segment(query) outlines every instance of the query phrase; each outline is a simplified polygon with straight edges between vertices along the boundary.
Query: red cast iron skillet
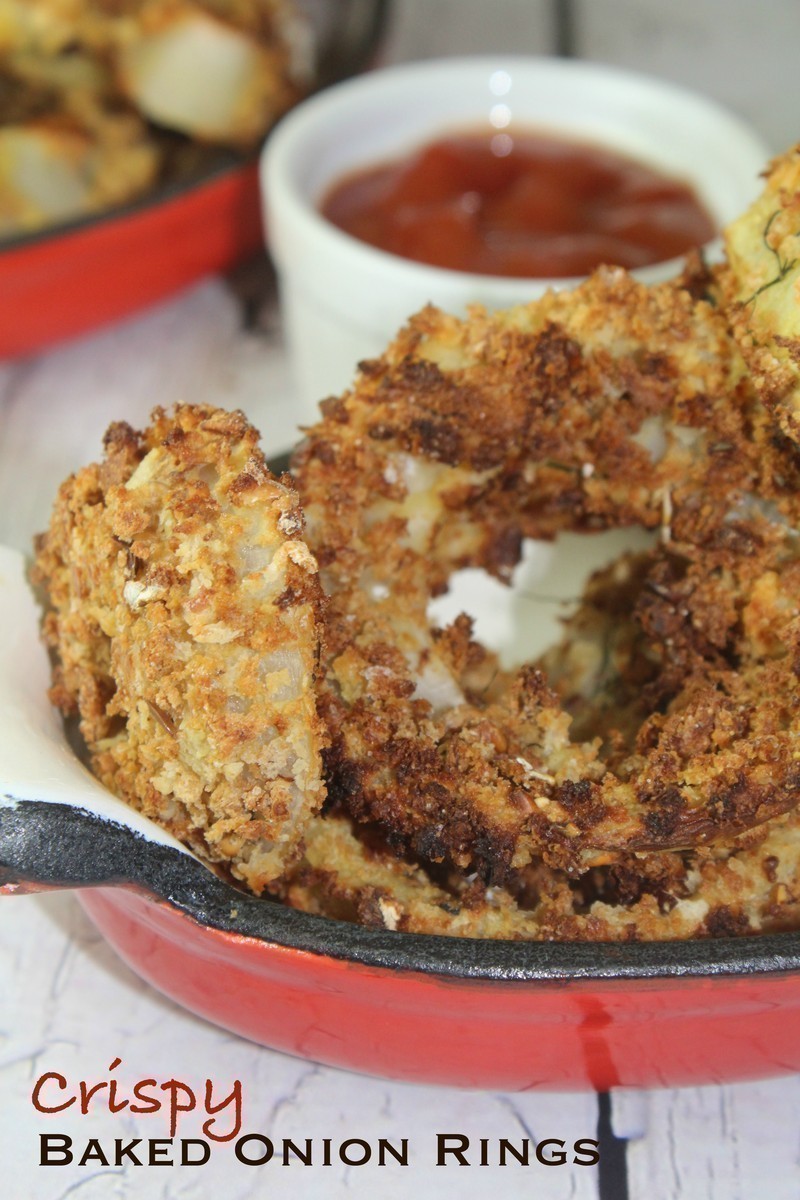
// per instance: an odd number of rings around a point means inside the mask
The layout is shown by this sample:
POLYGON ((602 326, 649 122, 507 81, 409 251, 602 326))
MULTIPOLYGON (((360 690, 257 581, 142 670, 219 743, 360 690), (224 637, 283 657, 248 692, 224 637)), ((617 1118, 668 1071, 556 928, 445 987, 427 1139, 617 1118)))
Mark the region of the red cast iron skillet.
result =
MULTIPOLYGON (((235 266, 263 246, 256 157, 227 154, 207 174, 149 193, 134 203, 17 238, 0 240, 0 359, 25 354, 130 314, 167 297, 202 278, 235 266)), ((386 27, 391 0, 336 0, 341 10, 334 13, 325 43, 321 48, 317 86, 321 88, 362 70, 372 62, 386 27)))
POLYGON ((503 1090, 676 1086, 750 1079, 800 1070, 800 933, 664 943, 520 943, 427 936, 375 930, 305 914, 236 890, 149 822, 107 792, 79 763, 47 698, 50 669, 39 635, 40 614, 26 581, 23 555, 0 546, 0 890, 9 894, 49 888, 76 888, 91 919, 132 969, 187 1009, 255 1042, 316 1061, 397 1079, 503 1090))
POLYGON ((28 800, 0 812, 0 882, 7 893, 50 887, 82 888, 82 905, 101 932, 134 971, 187 1009, 255 1042, 319 1062, 396 1079, 502 1090, 558 1090, 695 1085, 756 1078, 800 1070, 800 939, 794 934, 675 943, 603 944, 511 943, 382 932, 305 914, 238 892, 188 855, 76 807, 28 800))

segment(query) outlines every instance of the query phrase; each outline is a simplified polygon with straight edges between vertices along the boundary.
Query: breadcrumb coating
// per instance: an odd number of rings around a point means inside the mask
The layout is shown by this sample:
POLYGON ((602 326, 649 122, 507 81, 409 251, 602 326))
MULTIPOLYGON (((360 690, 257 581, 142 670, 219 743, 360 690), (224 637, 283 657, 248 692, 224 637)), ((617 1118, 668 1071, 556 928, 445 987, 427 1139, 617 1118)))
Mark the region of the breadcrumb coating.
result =
POLYGON ((57 661, 53 700, 66 712, 78 712, 93 771, 113 791, 214 862, 228 863, 234 876, 258 894, 300 853, 305 825, 324 799, 320 754, 325 735, 316 713, 315 685, 321 597, 315 561, 303 538, 303 518, 290 480, 272 477, 257 446, 257 433, 241 415, 203 407, 178 406, 172 414, 156 409, 152 424, 140 435, 124 424, 113 425, 105 436, 105 461, 82 469, 60 488, 49 530, 39 541, 34 578, 46 589, 50 607, 44 629, 57 661))
POLYGON ((351 392, 329 402, 294 459, 294 469, 329 604, 323 707, 334 743, 328 757, 330 794, 357 820, 378 823, 415 857, 479 871, 495 884, 536 858, 575 874, 621 853, 685 848, 731 836, 795 806, 798 794, 795 656, 797 605, 781 583, 771 595, 768 581, 794 571, 794 548, 782 526, 750 512, 752 497, 772 488, 751 433, 758 401, 723 314, 704 297, 699 275, 649 289, 620 270, 600 270, 576 291, 557 293, 505 314, 475 311, 464 321, 428 308, 414 318, 380 359, 364 364, 351 392), (480 566, 508 582, 524 539, 629 524, 660 532, 638 618, 661 681, 626 755, 608 759, 595 735, 572 739, 569 715, 537 664, 524 667, 508 686, 482 695, 463 671, 480 658, 466 628, 438 635, 427 620, 427 605, 457 567, 480 566), (752 659, 738 622, 755 589, 764 612, 752 622, 771 626, 786 655, 752 659))
POLYGON ((794 442, 800 442, 800 145, 770 163, 764 189, 753 205, 724 232, 727 262, 719 271, 723 293, 732 319, 733 330, 765 406, 774 415, 782 431, 794 442))
POLYGON ((400 932, 521 941, 622 941, 667 940, 775 932, 797 927, 800 916, 800 824, 794 812, 744 836, 723 851, 699 850, 680 856, 674 853, 629 860, 611 871, 595 872, 578 882, 540 864, 520 874, 505 888, 487 885, 478 878, 453 873, 439 882, 417 863, 402 859, 341 815, 315 820, 310 828, 306 856, 294 875, 285 898, 289 905, 317 915, 400 932))

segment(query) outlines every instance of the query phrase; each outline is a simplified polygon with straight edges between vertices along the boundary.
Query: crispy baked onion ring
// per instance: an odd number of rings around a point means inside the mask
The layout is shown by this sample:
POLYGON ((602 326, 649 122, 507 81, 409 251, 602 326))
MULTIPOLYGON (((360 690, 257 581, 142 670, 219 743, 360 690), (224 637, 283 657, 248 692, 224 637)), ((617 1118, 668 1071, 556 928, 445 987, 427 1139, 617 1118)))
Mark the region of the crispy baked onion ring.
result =
POLYGON ((401 932, 512 940, 663 940, 775 932, 796 927, 800 916, 800 824, 796 813, 789 813, 739 837, 722 852, 711 847, 680 854, 668 852, 623 860, 613 868, 596 869, 576 881, 540 863, 510 877, 508 888, 488 886, 479 878, 454 872, 437 879, 417 863, 397 857, 367 827, 354 825, 343 815, 318 818, 309 825, 305 857, 294 872, 284 898, 292 906, 318 915, 401 932))
POLYGON ((78 714, 94 773, 113 791, 214 862, 224 863, 257 894, 273 882, 300 853, 305 825, 324 800, 320 754, 325 735, 316 713, 315 687, 320 598, 316 564, 303 539, 303 518, 289 478, 278 480, 268 471, 253 429, 241 415, 204 407, 179 406, 172 414, 156 409, 152 423, 141 435, 119 423, 106 433, 104 462, 84 468, 61 486, 48 532, 39 539, 35 576, 48 593, 45 635, 58 661, 52 698, 64 711, 78 714))
POLYGON ((329 402, 294 459, 294 470, 329 604, 322 707, 333 740, 327 766, 331 797, 357 821, 377 823, 391 842, 424 862, 447 862, 497 883, 535 861, 576 874, 624 854, 683 849, 727 839, 792 808, 800 797, 797 547, 786 517, 797 505, 787 477, 796 470, 792 448, 769 439, 768 421, 722 314, 703 294, 714 285, 698 271, 675 283, 647 289, 619 270, 601 270, 575 292, 556 294, 503 315, 475 311, 464 322, 429 308, 414 318, 380 359, 364 364, 351 392, 329 402), (497 664, 471 641, 468 621, 437 632, 427 620, 428 604, 460 566, 480 566, 507 582, 519 558, 522 539, 632 525, 658 530, 661 541, 640 568, 633 615, 640 644, 640 714, 628 738, 610 748, 588 733, 572 741, 569 711, 537 665, 523 667, 511 680, 490 681, 497 664))
POLYGON ((800 232, 800 144, 771 163, 767 170, 765 187, 757 201, 725 230, 726 264, 718 271, 735 335, 765 406, 772 413, 783 432, 795 442, 800 442, 800 232))

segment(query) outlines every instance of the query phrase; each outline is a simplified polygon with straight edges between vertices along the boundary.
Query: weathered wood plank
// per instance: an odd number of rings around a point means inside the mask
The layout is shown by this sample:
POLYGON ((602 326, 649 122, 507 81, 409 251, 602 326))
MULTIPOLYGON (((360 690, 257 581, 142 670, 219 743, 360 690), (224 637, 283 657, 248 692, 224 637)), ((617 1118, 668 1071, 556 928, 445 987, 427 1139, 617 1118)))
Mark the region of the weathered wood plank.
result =
POLYGON ((618 1132, 631 1136, 627 1152, 631 1200, 790 1200, 800 1197, 800 1136, 797 1115, 800 1105, 800 1077, 792 1076, 786 1079, 730 1086, 658 1091, 638 1097, 635 1107, 627 1097, 621 1106, 618 1132))

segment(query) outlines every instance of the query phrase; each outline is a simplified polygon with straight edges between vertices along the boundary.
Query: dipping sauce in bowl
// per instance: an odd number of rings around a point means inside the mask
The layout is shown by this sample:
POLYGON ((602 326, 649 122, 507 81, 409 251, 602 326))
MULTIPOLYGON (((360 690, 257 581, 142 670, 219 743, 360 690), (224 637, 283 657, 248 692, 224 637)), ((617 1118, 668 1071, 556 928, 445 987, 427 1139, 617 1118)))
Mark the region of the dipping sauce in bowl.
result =
POLYGON ((541 131, 489 130, 445 135, 405 157, 350 173, 336 181, 324 196, 319 211, 335 226, 364 242, 398 256, 439 267, 492 276, 565 278, 585 274, 604 263, 633 269, 665 261, 707 243, 717 233, 715 223, 691 186, 605 147, 562 138, 541 131))
POLYGON ((716 233, 754 200, 768 149, 738 118, 707 99, 658 80, 581 60, 490 55, 484 58, 429 60, 380 69, 327 90, 298 106, 283 119, 267 140, 261 165, 265 220, 280 286, 281 304, 298 396, 297 423, 313 424, 321 397, 342 392, 351 384, 357 362, 379 355, 412 314, 429 302, 457 315, 478 304, 491 311, 528 303, 551 288, 573 286, 599 259, 575 259, 575 232, 559 232, 577 204, 604 211, 599 261, 631 259, 609 251, 607 238, 628 244, 639 263, 644 239, 637 230, 645 208, 650 222, 676 181, 693 189, 712 225, 688 234, 679 251, 663 242, 654 249, 657 262, 634 267, 636 279, 648 285, 680 274, 684 248, 701 243, 710 260, 722 250, 716 233), (395 241, 388 252, 367 235, 346 233, 323 210, 341 182, 369 180, 370 208, 382 210, 395 184, 374 177, 372 169, 400 163, 400 205, 388 201, 395 241), (493 209, 500 225, 489 240, 503 261, 470 265, 461 254, 473 239, 475 218, 482 234, 488 209, 493 209), (504 196, 505 180, 516 172, 521 141, 547 135, 535 148, 548 165, 533 184, 525 182, 525 170, 504 196), (616 213, 600 203, 610 155, 622 159, 623 210, 616 213), (531 234, 519 228, 520 215, 532 210, 560 253, 531 259, 531 234), (580 186, 575 185, 567 150, 578 151, 580 186), (642 163, 660 176, 652 189, 642 178, 642 163), (465 161, 469 170, 452 195, 447 191, 465 161), (517 144, 514 153, 498 154, 510 141, 517 144), (569 199, 552 193, 559 180, 569 199), (497 139, 486 154, 486 133, 497 139))

